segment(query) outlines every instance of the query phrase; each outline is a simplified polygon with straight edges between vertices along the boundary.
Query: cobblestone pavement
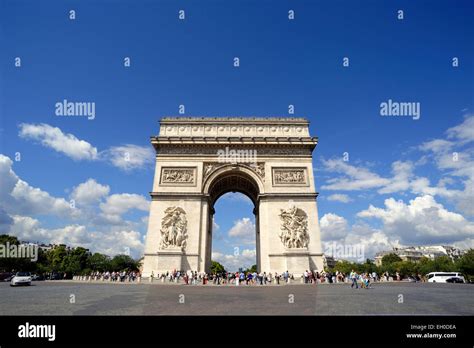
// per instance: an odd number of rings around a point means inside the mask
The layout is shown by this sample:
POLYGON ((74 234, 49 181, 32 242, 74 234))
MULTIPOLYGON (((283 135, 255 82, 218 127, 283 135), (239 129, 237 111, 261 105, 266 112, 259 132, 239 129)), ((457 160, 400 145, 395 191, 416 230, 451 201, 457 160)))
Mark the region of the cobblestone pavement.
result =
POLYGON ((301 284, 274 286, 238 286, 233 285, 213 286, 187 286, 183 284, 169 285, 144 282, 139 284, 117 283, 58 281, 33 282, 31 287, 10 287, 8 283, 0 283, 0 315, 242 315, 392 315, 396 314, 431 315, 474 315, 474 285, 467 284, 389 283, 375 283, 371 289, 352 289, 346 284, 327 284, 309 285, 301 284))

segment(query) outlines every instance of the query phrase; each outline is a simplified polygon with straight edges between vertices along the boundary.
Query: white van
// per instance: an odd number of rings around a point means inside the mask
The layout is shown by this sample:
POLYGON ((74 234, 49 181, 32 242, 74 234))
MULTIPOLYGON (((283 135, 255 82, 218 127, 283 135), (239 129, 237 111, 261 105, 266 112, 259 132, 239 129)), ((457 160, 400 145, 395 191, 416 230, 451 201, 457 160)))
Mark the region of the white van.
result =
POLYGON ((462 274, 457 272, 432 272, 428 274, 427 273, 428 282, 438 283, 455 282, 460 282, 465 283, 465 280, 462 274))

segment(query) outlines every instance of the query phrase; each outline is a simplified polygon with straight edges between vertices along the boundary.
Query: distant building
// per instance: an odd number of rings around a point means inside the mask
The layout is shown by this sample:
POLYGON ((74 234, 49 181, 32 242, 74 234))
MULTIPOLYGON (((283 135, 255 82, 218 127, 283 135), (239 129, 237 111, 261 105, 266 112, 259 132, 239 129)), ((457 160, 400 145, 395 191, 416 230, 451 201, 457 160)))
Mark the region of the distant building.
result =
POLYGON ((323 255, 323 261, 324 269, 330 269, 335 267, 337 261, 336 261, 334 257, 325 255, 323 255))
POLYGON ((403 261, 407 261, 418 262, 423 256, 432 260, 438 257, 443 256, 449 256, 453 260, 455 260, 463 255, 464 251, 454 247, 450 246, 443 246, 413 246, 402 248, 394 248, 390 251, 385 251, 377 253, 375 257, 375 264, 379 267, 382 263, 382 258, 386 255, 391 254, 395 254, 399 256, 403 261))

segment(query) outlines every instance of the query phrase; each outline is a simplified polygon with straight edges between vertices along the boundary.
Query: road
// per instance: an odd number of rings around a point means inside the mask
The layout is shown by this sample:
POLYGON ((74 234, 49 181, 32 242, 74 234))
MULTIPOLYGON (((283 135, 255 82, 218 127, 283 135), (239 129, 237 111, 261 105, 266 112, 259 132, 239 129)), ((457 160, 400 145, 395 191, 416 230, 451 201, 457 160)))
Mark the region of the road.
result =
POLYGON ((346 284, 339 284, 262 286, 201 286, 169 285, 143 283, 139 284, 121 283, 84 283, 69 281, 43 281, 34 283, 29 287, 10 287, 8 283, 0 283, 0 315, 259 315, 411 315, 474 315, 474 285, 464 284, 399 283, 375 283, 371 289, 352 289, 346 284))

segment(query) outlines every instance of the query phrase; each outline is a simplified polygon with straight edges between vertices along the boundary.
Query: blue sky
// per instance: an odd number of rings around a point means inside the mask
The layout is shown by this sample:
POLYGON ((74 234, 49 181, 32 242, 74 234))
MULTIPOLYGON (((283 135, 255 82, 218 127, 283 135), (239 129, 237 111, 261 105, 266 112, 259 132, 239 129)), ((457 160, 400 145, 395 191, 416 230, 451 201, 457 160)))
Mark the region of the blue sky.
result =
MULTIPOLYGON (((149 136, 157 134, 159 117, 178 114, 179 104, 185 105, 187 116, 286 116, 289 104, 295 105, 295 115, 309 118, 311 133, 321 139, 313 155, 323 241, 365 245, 367 256, 393 245, 445 243, 466 247, 473 246, 473 188, 474 32, 472 1, 448 1, 243 1, 235 2, 213 1, 50 1, 46 3, 0 0, 0 153, 4 156, 0 162, 0 231, 39 241, 62 241, 113 254, 129 248, 135 257, 141 254, 146 227, 147 205, 154 175, 149 136), (96 118, 55 116, 55 104, 63 99, 96 103, 96 118), (380 103, 389 100, 421 103, 421 117, 380 117, 380 103), (132 153, 133 162, 124 162, 120 155, 125 149, 132 153), (72 214, 67 207, 73 198, 80 213, 72 214), (178 20, 178 10, 185 10, 185 20, 178 20), (288 20, 288 10, 295 10, 295 20, 288 20), (124 67, 124 57, 131 57, 131 67, 124 67), (240 58, 240 68, 233 67, 234 57, 240 58), (404 20, 396 18, 399 9, 404 10, 404 20), (349 67, 342 66, 344 56, 349 58, 349 67), (459 58, 459 66, 452 67, 453 57, 459 58), (76 19, 69 19, 69 11, 75 10, 76 19), (21 67, 15 66, 15 58, 21 58, 21 67), (343 161, 343 152, 349 153, 349 161, 343 161), (17 151, 22 157, 15 161, 17 151)), ((220 232, 214 236, 214 255, 230 266, 252 264, 252 244, 245 243, 252 226, 251 206, 235 194, 219 199, 216 220, 220 232), (246 254, 233 256, 235 244, 246 254)))

